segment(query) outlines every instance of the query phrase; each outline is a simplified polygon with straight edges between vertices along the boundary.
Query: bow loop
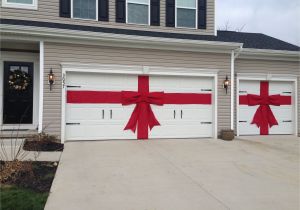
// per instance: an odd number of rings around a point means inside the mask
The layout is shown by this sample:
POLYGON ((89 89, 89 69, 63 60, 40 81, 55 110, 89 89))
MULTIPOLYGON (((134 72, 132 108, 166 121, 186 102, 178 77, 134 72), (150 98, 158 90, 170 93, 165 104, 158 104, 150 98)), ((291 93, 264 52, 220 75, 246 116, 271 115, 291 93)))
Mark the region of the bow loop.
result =
POLYGON ((154 114, 150 105, 151 104, 159 105, 160 106, 164 105, 164 92, 158 92, 144 93, 129 91, 122 91, 122 105, 129 105, 136 104, 136 105, 128 122, 124 130, 131 130, 135 133, 137 127, 139 123, 143 122, 147 123, 139 126, 146 126, 151 129, 156 126, 159 126, 160 124, 156 118, 154 114), (141 112, 145 112, 145 115, 146 119, 144 120, 138 119, 142 116, 141 112))

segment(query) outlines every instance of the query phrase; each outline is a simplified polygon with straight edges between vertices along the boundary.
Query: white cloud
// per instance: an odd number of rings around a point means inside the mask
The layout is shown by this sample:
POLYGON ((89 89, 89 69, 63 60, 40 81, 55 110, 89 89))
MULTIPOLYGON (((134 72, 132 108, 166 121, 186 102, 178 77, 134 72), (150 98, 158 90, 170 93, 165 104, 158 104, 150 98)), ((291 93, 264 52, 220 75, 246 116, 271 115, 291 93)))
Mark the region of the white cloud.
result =
POLYGON ((300 46, 300 0, 290 0, 286 1, 278 0, 216 0, 216 7, 217 29, 223 29, 228 21, 229 25, 229 30, 237 30, 244 26, 243 31, 248 32, 263 33, 300 46))

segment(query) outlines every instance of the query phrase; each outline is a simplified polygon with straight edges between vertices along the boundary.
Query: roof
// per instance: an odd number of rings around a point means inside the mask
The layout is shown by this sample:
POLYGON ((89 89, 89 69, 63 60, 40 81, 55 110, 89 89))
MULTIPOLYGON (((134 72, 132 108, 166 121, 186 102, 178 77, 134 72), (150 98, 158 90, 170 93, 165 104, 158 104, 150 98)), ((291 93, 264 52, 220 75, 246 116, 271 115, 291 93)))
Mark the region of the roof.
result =
POLYGON ((300 51, 300 47, 283 41, 267 35, 259 33, 247 33, 243 32, 225 31, 218 31, 217 36, 220 40, 227 42, 235 42, 244 43, 243 47, 246 48, 260 49, 277 50, 298 51, 300 51))
POLYGON ((300 51, 300 47, 283 41, 260 33, 249 33, 229 31, 218 31, 217 36, 211 35, 184 34, 180 33, 172 33, 164 32, 148 31, 127 29, 113 28, 92 26, 82 25, 68 24, 49 22, 45 22, 25 20, 7 19, 0 18, 0 23, 3 24, 15 25, 28 26, 48 28, 60 29, 64 29, 78 31, 95 32, 112 34, 144 36, 145 37, 156 37, 160 38, 181 39, 192 40, 215 41, 220 42, 243 43, 245 48, 262 49, 273 50, 296 51, 300 51))

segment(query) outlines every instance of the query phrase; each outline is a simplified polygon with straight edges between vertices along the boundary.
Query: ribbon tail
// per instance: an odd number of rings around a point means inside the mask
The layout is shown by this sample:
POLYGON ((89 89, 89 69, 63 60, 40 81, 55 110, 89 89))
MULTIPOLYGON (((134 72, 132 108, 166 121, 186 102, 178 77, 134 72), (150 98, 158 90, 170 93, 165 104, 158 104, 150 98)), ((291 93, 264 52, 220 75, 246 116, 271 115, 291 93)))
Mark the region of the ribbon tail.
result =
POLYGON ((139 113, 140 109, 139 105, 136 105, 127 124, 125 128, 123 129, 126 130, 131 130, 134 134, 136 131, 138 120, 139 113))
POLYGON ((270 107, 270 106, 267 107, 268 117, 268 123, 270 127, 275 126, 273 125, 278 125, 278 122, 275 117, 270 107))
POLYGON ((148 125, 151 131, 153 128, 153 127, 158 126, 160 126, 160 124, 158 120, 156 118, 150 105, 148 107, 148 125))
POLYGON ((256 111, 252 121, 251 124, 256 124, 258 128, 262 126, 263 116, 263 110, 261 105, 256 111))

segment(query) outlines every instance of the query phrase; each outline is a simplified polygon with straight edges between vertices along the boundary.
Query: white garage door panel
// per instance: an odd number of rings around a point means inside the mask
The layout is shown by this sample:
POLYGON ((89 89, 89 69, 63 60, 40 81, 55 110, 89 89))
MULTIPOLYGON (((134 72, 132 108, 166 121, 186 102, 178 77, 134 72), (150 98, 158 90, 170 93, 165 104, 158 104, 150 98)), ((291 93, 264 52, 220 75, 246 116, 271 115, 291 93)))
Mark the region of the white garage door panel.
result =
POLYGON ((67 126, 66 129, 67 136, 67 140, 91 140, 112 139, 136 139, 136 135, 134 134, 130 131, 123 131, 124 126, 120 125, 121 124, 113 125, 93 125, 89 124, 85 125, 86 124, 81 124, 80 126, 72 125, 67 126))
MULTIPOLYGON (((185 138, 208 137, 213 137, 213 126, 212 122, 213 110, 212 105, 165 105, 162 107, 158 107, 152 106, 154 113, 161 125, 152 129, 150 134, 150 138, 185 138), (173 115, 175 110, 175 116, 173 115)), ((150 76, 150 91, 163 91, 167 93, 212 93, 213 86, 213 82, 212 78, 186 77, 180 77, 170 76, 166 77, 150 76)))
POLYGON ((105 104, 101 105, 89 104, 70 104, 72 105, 68 105, 67 111, 66 113, 68 117, 69 121, 75 121, 73 122, 84 121, 86 122, 91 121, 96 121, 108 123, 105 121, 110 120, 111 122, 129 119, 134 108, 134 106, 125 106, 113 104, 105 104))
POLYGON ((271 106, 272 111, 279 125, 278 126, 274 126, 270 129, 269 133, 272 134, 292 134, 293 132, 293 124, 292 115, 293 111, 292 106, 288 105, 284 105, 279 107, 275 106, 271 106))
POLYGON ((212 134, 212 125, 201 126, 201 124, 197 124, 193 125, 189 124, 188 126, 183 126, 179 129, 178 130, 178 125, 164 125, 164 127, 154 127, 150 134, 151 138, 196 138, 201 137, 199 138, 210 137, 212 134))
POLYGON ((259 135, 260 131, 256 124, 255 125, 251 124, 254 114, 255 116, 256 111, 259 106, 253 106, 249 107, 245 105, 241 105, 240 107, 239 114, 239 131, 242 136, 242 134, 253 135, 259 135))
MULTIPOLYGON (((280 125, 276 125, 269 129, 269 135, 276 134, 293 134, 295 128, 294 115, 293 117, 294 109, 294 103, 293 99, 294 93, 294 86, 292 82, 285 82, 269 81, 269 95, 274 95, 279 94, 285 96, 292 96, 292 105, 287 105, 275 106, 271 105, 270 107, 275 117, 279 124, 280 125)), ((240 135, 260 135, 260 129, 255 125, 251 125, 254 115, 256 111, 259 106, 239 105, 239 113, 238 126, 240 135)), ((244 95, 251 94, 260 95, 260 81, 239 81, 239 95, 244 95)))
MULTIPOLYGON (((81 86, 80 90, 86 90, 113 91, 120 91, 125 90, 132 91, 136 91, 138 86, 138 77, 134 75, 127 75, 126 77, 122 75, 99 74, 95 73, 74 73, 76 72, 68 74, 67 79, 67 85, 76 86, 81 86)), ((73 91, 77 88, 72 88, 73 91)))
MULTIPOLYGON (((78 125, 66 125, 66 140, 88 140, 111 139, 135 139, 137 135, 129 131, 125 131, 123 130, 129 119, 134 108, 134 105, 128 106, 123 106, 120 104, 66 104, 66 123, 81 123, 78 125), (103 109, 104 111, 104 117, 103 114, 103 109)), ((86 90, 99 91, 120 91, 125 90, 132 91, 136 91, 138 86, 138 77, 134 75, 129 75, 125 77, 121 75, 113 75, 90 73, 74 73, 67 74, 67 86, 74 86, 67 89, 70 90, 75 90, 82 91, 86 90)))
MULTIPOLYGON (((66 123, 68 123, 65 128, 67 140, 90 140, 113 139, 137 139, 137 134, 130 131, 123 131, 136 105, 124 106, 120 104, 66 104, 66 123)), ((161 106, 151 105, 153 111, 161 126, 154 127, 152 131, 149 131, 149 138, 186 138, 209 137, 213 137, 213 126, 212 122, 213 112, 213 105, 173 105, 168 104, 161 106)), ((67 82, 68 90, 75 90, 82 91, 86 90, 93 91, 138 91, 138 76, 134 75, 118 75, 82 73, 69 73, 67 76, 67 82)), ((161 91, 168 93, 212 93, 213 85, 213 78, 187 77, 173 77, 149 76, 149 83, 150 92, 161 91)))

